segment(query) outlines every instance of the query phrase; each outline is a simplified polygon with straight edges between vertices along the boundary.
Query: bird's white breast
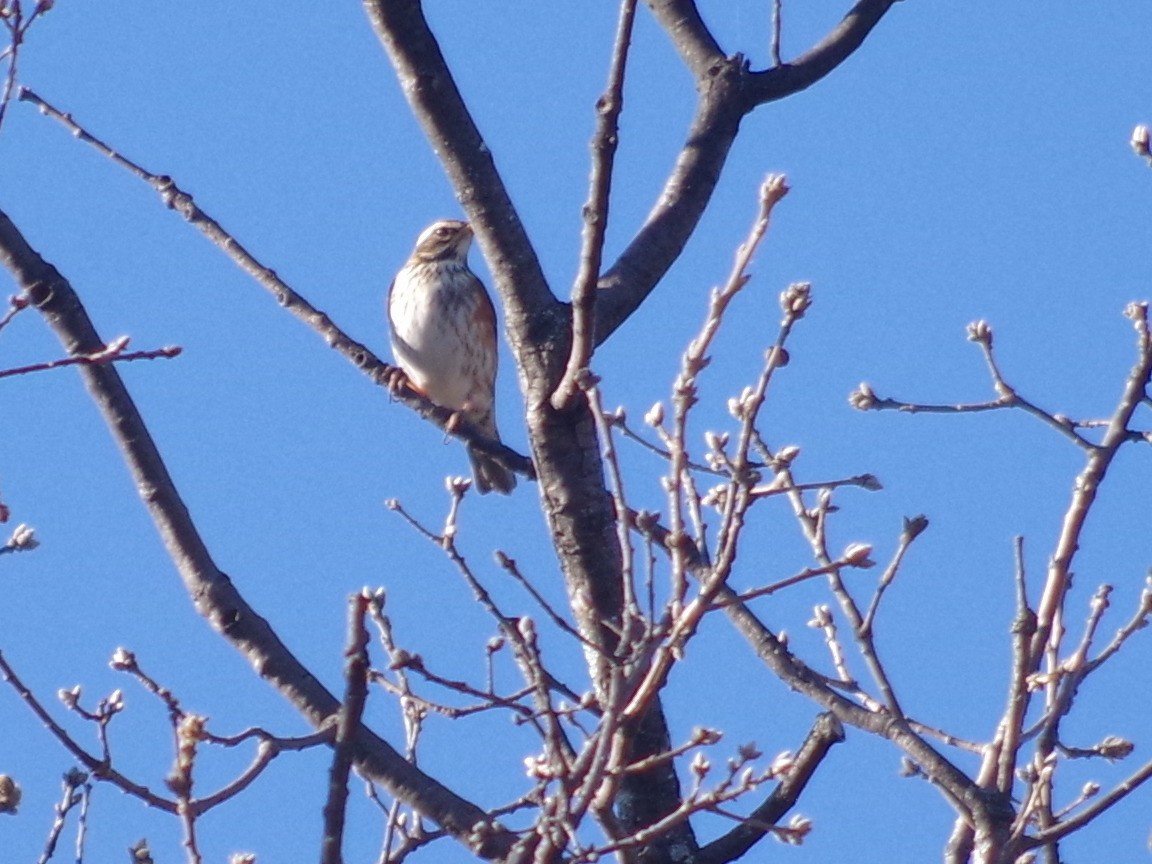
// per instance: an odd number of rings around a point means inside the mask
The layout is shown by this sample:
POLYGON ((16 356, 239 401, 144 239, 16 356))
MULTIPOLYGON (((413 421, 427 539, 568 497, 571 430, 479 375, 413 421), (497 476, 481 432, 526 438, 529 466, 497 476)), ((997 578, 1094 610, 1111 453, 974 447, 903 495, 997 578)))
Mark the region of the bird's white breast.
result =
MULTIPOLYGON (((477 355, 485 339, 475 328, 477 304, 483 300, 476 289, 483 290, 464 266, 445 262, 408 265, 398 273, 391 292, 389 307, 393 336, 393 350, 399 363, 414 384, 438 404, 455 410, 484 411, 490 406, 491 398, 472 384, 477 378, 477 364, 487 366, 477 355)), ((486 375, 491 380, 494 370, 486 375)))

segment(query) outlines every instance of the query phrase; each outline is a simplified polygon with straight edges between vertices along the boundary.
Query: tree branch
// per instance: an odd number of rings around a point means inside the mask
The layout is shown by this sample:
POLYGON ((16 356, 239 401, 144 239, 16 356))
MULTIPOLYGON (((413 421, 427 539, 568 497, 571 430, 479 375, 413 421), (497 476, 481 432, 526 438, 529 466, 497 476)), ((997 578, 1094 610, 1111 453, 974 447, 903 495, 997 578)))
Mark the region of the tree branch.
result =
POLYGON ((1065 515, 1060 535, 1051 559, 1042 595, 1036 606, 1037 627, 1032 638, 1029 672, 1038 669, 1046 646, 1059 644, 1058 619, 1063 607, 1071 577, 1071 566, 1080 544, 1080 538, 1100 485, 1121 446, 1131 440, 1129 428, 1133 416, 1145 397, 1152 377, 1152 332, 1149 327, 1147 303, 1131 303, 1125 310, 1126 316, 1132 321, 1137 334, 1137 359, 1130 373, 1120 400, 1100 444, 1090 451, 1083 469, 1074 482, 1072 497, 1065 515))
POLYGON ((399 369, 383 362, 363 344, 351 338, 324 313, 280 278, 276 272, 259 261, 233 236, 212 217, 198 206, 193 196, 180 188, 170 176, 153 173, 117 151, 82 127, 71 115, 62 111, 26 87, 20 90, 19 99, 37 105, 41 112, 59 121, 75 136, 153 188, 169 208, 174 210, 207 237, 239 267, 275 297, 278 303, 322 337, 328 346, 342 355, 380 387, 387 387, 392 397, 434 424, 447 434, 458 438, 497 460, 505 467, 530 478, 535 476, 530 460, 498 441, 487 437, 458 413, 437 405, 408 386, 399 369))
POLYGON ((748 96, 753 105, 779 100, 811 86, 829 74, 857 50, 881 19, 898 0, 859 0, 835 28, 823 40, 793 62, 776 65, 767 70, 750 74, 748 96))
POLYGON ((796 61, 752 73, 740 54, 726 58, 703 22, 693 0, 648 0, 648 5, 695 78, 699 99, 688 137, 657 202, 632 242, 599 281, 596 333, 597 345, 606 340, 644 301, 685 247, 712 195, 743 117, 763 103, 781 99, 808 87, 826 76, 857 50, 874 27, 897 0, 860 0, 829 35, 796 61))
POLYGON ((726 60, 721 58, 710 66, 707 73, 696 80, 700 94, 695 116, 689 129, 687 139, 654 207, 632 241, 599 280, 595 331, 597 344, 601 344, 641 305, 683 250, 710 200, 745 111, 742 89, 745 73, 743 59, 726 60))
POLYGON ((1152 778, 1152 761, 1144 764, 1130 776, 1077 815, 1038 832, 1032 837, 1027 839, 1026 848, 1033 848, 1060 840, 1081 829, 1143 784, 1152 778))
POLYGON ((343 864, 342 853, 349 775, 352 765, 356 734, 362 723, 362 716, 366 702, 369 665, 367 646, 369 637, 364 624, 370 598, 366 591, 352 596, 349 617, 348 643, 345 652, 345 697, 338 714, 327 798, 323 811, 324 822, 321 846, 321 864, 343 864))
POLYGON ((364 7, 376 33, 387 52, 413 112, 438 155, 461 204, 470 221, 504 304, 509 335, 517 352, 526 335, 547 322, 555 326, 562 317, 561 306, 548 287, 537 258, 488 149, 465 104, 425 18, 419 0, 364 0, 364 7))
POLYGON ((709 69, 724 58, 724 53, 703 21, 694 0, 645 0, 653 15, 669 36, 684 62, 695 78, 699 79, 705 76, 709 69))
MULTIPOLYGON (((622 558, 611 497, 607 492, 595 425, 584 397, 557 408, 549 400, 561 378, 571 349, 571 328, 566 308, 553 297, 488 151, 467 110, 417 0, 364 0, 365 9, 395 68, 402 87, 475 229, 506 310, 505 319, 527 403, 527 419, 542 501, 578 625, 585 638, 603 650, 588 654, 594 685, 602 698, 610 676, 603 657, 612 653, 618 641, 625 593, 622 582, 622 558)), ((633 241, 598 283, 594 343, 602 344, 645 299, 680 254, 709 201, 742 118, 756 104, 747 91, 748 71, 742 58, 724 59, 690 0, 649 0, 649 5, 694 74, 700 98, 687 141, 658 202, 633 241)), ((681 791, 674 770, 626 775, 617 800, 626 802, 621 815, 622 829, 633 835, 677 810, 681 791)), ((620 731, 627 739, 626 758, 633 763, 668 749, 669 735, 660 702, 654 698, 648 711, 620 731)), ((672 859, 674 850, 696 849, 690 826, 678 824, 676 832, 654 841, 653 856, 672 859)), ((537 851, 550 856, 550 842, 537 851)))
MULTIPOLYGON (((246 601, 212 559, 142 419, 114 364, 80 366, 85 383, 119 446, 143 500, 198 612, 249 661, 259 675, 275 687, 317 728, 331 724, 340 708, 338 700, 298 661, 268 624, 246 601)), ((376 734, 361 725, 356 740, 356 762, 365 775, 381 782, 396 797, 406 801, 462 841, 481 857, 499 857, 515 839, 499 825, 490 824, 484 811, 418 770, 376 734)), ((8 268, 70 354, 90 354, 104 345, 72 287, 62 275, 34 251, 4 213, 0 212, 0 262, 8 268)))
POLYGON ((959 812, 981 822, 1010 822, 1012 814, 1007 797, 993 794, 981 789, 953 763, 903 724, 893 722, 893 717, 885 710, 871 711, 842 696, 829 686, 823 678, 805 665, 742 603, 737 600, 733 591, 725 587, 718 595, 726 613, 763 662, 790 687, 823 706, 843 722, 890 740, 917 762, 926 777, 932 781, 959 812))
POLYGON ((779 821, 795 804, 820 765, 833 746, 845 740, 844 725, 832 714, 826 713, 818 716, 804 743, 795 758, 793 766, 764 802, 754 809, 747 821, 703 847, 700 853, 699 864, 726 864, 745 854, 768 833, 768 827, 779 821))
POLYGON ((572 344, 564 377, 551 399, 553 406, 561 410, 576 396, 578 374, 590 364, 594 343, 594 314, 605 234, 607 226, 614 159, 618 143, 618 121, 623 108, 623 86, 635 12, 636 0, 622 0, 619 22, 611 62, 607 89, 597 102, 597 126, 591 145, 593 157, 588 200, 583 209, 584 225, 579 269, 572 292, 572 344))

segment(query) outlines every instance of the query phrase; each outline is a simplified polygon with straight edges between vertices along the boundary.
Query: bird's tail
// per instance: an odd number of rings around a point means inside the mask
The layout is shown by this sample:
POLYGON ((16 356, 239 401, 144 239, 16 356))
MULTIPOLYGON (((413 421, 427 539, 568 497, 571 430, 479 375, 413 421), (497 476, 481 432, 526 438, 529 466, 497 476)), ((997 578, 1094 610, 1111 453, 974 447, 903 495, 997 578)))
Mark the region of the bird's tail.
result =
POLYGON ((483 495, 494 489, 503 494, 509 494, 516 485, 516 478, 514 474, 489 456, 468 446, 468 452, 472 467, 475 484, 478 491, 483 495))

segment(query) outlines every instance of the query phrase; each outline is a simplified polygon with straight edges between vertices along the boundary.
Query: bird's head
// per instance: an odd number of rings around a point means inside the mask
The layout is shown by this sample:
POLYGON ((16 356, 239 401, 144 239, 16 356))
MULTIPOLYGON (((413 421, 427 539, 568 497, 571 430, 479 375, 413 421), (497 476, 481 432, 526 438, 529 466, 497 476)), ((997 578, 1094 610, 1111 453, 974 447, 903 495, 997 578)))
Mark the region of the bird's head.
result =
POLYGON ((467 222, 456 220, 439 220, 421 232, 411 257, 424 262, 453 261, 463 263, 466 259, 473 234, 471 227, 467 222))

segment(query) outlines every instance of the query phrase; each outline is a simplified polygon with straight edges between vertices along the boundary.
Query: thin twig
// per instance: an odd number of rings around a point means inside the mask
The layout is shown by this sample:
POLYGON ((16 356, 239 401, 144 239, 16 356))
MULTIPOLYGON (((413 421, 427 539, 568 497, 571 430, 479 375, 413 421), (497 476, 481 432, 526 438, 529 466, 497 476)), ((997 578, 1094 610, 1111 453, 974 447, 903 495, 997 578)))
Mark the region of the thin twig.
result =
POLYGON ((816 718, 812 728, 793 760, 790 768, 769 796, 749 814, 749 819, 705 846, 699 857, 700 864, 726 864, 737 859, 746 852, 795 805, 808 783, 833 747, 845 739, 843 724, 833 714, 822 714, 816 718))
POLYGON ((394 399, 433 423, 448 435, 459 438, 511 470, 533 479, 535 475, 531 460, 481 432, 457 412, 439 406, 411 388, 398 368, 383 362, 364 345, 352 339, 328 317, 282 280, 276 272, 259 261, 232 235, 197 205, 193 197, 178 187, 172 177, 151 172, 120 153, 79 125, 71 115, 60 110, 26 87, 19 90, 19 100, 32 102, 45 114, 59 121, 78 139, 88 144, 155 190, 167 207, 174 210, 205 235, 238 266, 274 296, 279 304, 320 335, 329 346, 341 354, 379 386, 387 388, 394 399))
POLYGON ((0 378, 12 377, 76 365, 91 365, 114 362, 127 362, 139 360, 168 359, 179 356, 183 349, 178 346, 171 346, 158 349, 130 352, 119 350, 108 350, 84 355, 80 355, 0 370, 0 378))
POLYGON ((30 306, 30 301, 26 293, 22 292, 9 298, 9 308, 5 314, 0 318, 0 332, 22 311, 30 306))
POLYGON ((1118 629, 1112 640, 1100 652, 1095 658, 1085 662, 1085 674, 1094 671, 1116 654, 1129 638, 1147 626, 1152 615, 1152 580, 1148 580, 1141 594, 1140 601, 1137 609, 1128 622, 1118 629))
POLYGON ((771 54, 773 65, 775 67, 779 67, 783 65, 781 54, 782 14, 782 10, 783 0, 773 0, 771 54))
POLYGON ((521 572, 516 561, 501 550, 496 550, 495 557, 497 562, 532 598, 559 629, 576 639, 587 649, 598 653, 606 657, 608 656, 602 647, 589 640, 562 616, 521 572))
POLYGON ((871 635, 880 603, 886 590, 893 581, 906 554, 912 543, 929 526, 926 516, 921 515, 904 520, 904 529, 901 534, 898 548, 891 561, 878 582, 876 589, 861 627, 863 633, 871 635))
POLYGON ((79 804, 86 800, 77 790, 87 784, 88 774, 78 769, 73 768, 63 775, 63 793, 61 799, 54 807, 54 818, 42 852, 37 860, 37 864, 47 864, 54 854, 61 834, 66 825, 68 813, 79 804))
MULTIPOLYGON (((748 272, 752 259, 767 232, 774 207, 790 191, 784 175, 768 175, 760 186, 757 216, 746 239, 737 250, 731 271, 723 286, 712 291, 707 315, 700 331, 683 353, 680 370, 675 381, 673 396, 674 415, 671 432, 664 432, 658 411, 652 418, 652 425, 660 430, 670 451, 670 465, 666 486, 669 503, 669 525, 672 560, 671 613, 676 618, 687 594, 686 562, 691 544, 685 542, 684 496, 685 474, 688 468, 687 435, 688 416, 697 399, 697 378, 707 365, 708 352, 719 330, 727 307, 750 279, 748 272)), ((748 496, 747 484, 741 484, 741 495, 748 496)), ((729 507, 735 506, 734 495, 729 497, 729 507)), ((725 530, 726 521, 722 522, 721 533, 725 530)))
POLYGON ((1029 839, 1028 846, 1032 848, 1045 844, 1053 843, 1081 829, 1143 784, 1152 778, 1152 761, 1149 761, 1107 793, 1095 799, 1094 803, 1076 815, 1037 833, 1029 839))
MULTIPOLYGON (((621 408, 612 414, 608 415, 608 419, 614 427, 619 429, 624 437, 633 441, 665 460, 669 460, 673 457, 670 451, 650 441, 635 431, 628 425, 625 414, 621 408)), ((703 463, 688 460, 685 465, 692 470, 720 477, 727 477, 727 472, 703 463)))
MULTIPOLYGON (((370 672, 370 678, 398 696, 405 732, 406 743, 405 754, 409 762, 417 764, 417 747, 421 736, 428 703, 415 696, 407 672, 408 665, 399 661, 400 657, 412 656, 398 647, 390 617, 384 614, 386 595, 382 588, 372 594, 368 608, 368 613, 377 628, 381 642, 390 660, 390 670, 396 675, 396 685, 389 681, 381 674, 370 672)), ((390 848, 385 842, 384 849, 390 848)), ((399 802, 393 802, 397 807, 399 802)))
MULTIPOLYGON (((1072 565, 1088 515, 1096 499, 1097 491, 1120 447, 1132 440, 1129 431, 1131 419, 1147 392, 1152 372, 1152 335, 1149 331, 1147 303, 1131 303, 1125 311, 1137 333, 1137 360, 1128 377, 1124 391, 1101 442, 1089 451, 1085 466, 1076 478, 1060 535, 1051 558, 1042 594, 1037 606, 1037 626, 1030 648, 1030 672, 1038 669, 1047 650, 1057 648, 1063 634, 1059 622, 1070 582, 1072 565)), ((1048 671, 1056 672, 1055 665, 1048 671)))
MULTIPOLYGON (((607 468, 611 482, 611 492, 618 515, 630 512, 626 498, 623 477, 617 453, 611 424, 604 409, 602 396, 598 386, 598 379, 589 372, 577 377, 578 385, 586 394, 601 443, 603 460, 607 468)), ((621 579, 625 613, 639 618, 639 610, 635 594, 635 551, 626 519, 617 518, 616 525, 622 559, 621 570, 621 579)))
POLYGON ((579 270, 572 290, 572 343, 565 373, 551 399, 554 408, 561 411, 578 394, 578 375, 589 366, 595 343, 594 329, 597 282, 600 273, 605 233, 607 229, 614 160, 619 138, 619 117, 623 108, 624 82, 637 0, 622 0, 606 90, 597 102, 597 125, 591 144, 592 164, 588 199, 583 209, 584 224, 579 270))
POLYGON ((320 860, 322 864, 343 864, 342 852, 346 805, 348 794, 348 779, 353 762, 353 751, 367 696, 367 679, 369 664, 367 648, 369 636, 364 622, 370 600, 365 591, 351 597, 350 603, 347 646, 345 650, 345 694, 336 722, 336 733, 329 778, 327 799, 323 809, 323 831, 320 860))
POLYGON ((95 777, 112 783, 124 791, 140 799, 149 805, 170 813, 176 813, 176 803, 153 792, 147 788, 130 780, 103 760, 94 756, 74 740, 52 717, 36 697, 17 675, 0 651, 0 673, 53 736, 95 777))
POLYGON ((995 400, 974 403, 932 404, 911 403, 878 396, 868 384, 863 384, 849 396, 850 403, 859 410, 896 410, 908 413, 971 413, 1018 408, 1039 419, 1084 450, 1091 452, 1097 446, 1077 432, 1077 428, 1097 426, 1095 423, 1077 423, 1066 417, 1042 409, 1035 403, 1019 394, 1016 388, 1009 384, 1000 369, 994 353, 992 328, 984 321, 976 321, 967 326, 968 340, 978 344, 998 396, 995 400))
POLYGON ((755 499, 787 494, 792 491, 813 491, 851 486, 861 488, 867 491, 878 491, 883 487, 874 475, 867 473, 837 480, 805 482, 786 487, 782 486, 776 481, 756 486, 750 491, 750 495, 755 499))
POLYGON ((7 60, 8 66, 4 79, 3 87, 0 93, 0 127, 7 112, 18 75, 18 63, 20 50, 29 29, 36 20, 52 8, 53 4, 50 0, 37 0, 31 15, 24 19, 21 0, 12 0, 12 2, 4 4, 4 15, 0 19, 9 32, 9 44, 0 54, 0 60, 7 60))
POLYGON ((534 691, 532 686, 526 686, 506 696, 476 688, 462 680, 449 678, 438 674, 427 668, 421 656, 400 650, 393 653, 390 668, 399 675, 410 670, 436 686, 482 700, 480 705, 458 707, 436 703, 394 684, 377 673, 373 675, 373 679, 401 699, 416 702, 433 712, 454 719, 496 709, 506 709, 525 719, 532 719, 536 712, 519 702, 534 691))
POLYGON ((389 508, 397 512, 418 531, 441 548, 468 585, 477 601, 494 619, 504 635, 514 647, 514 653, 526 683, 536 688, 537 700, 536 711, 547 722, 543 735, 547 741, 553 730, 564 742, 564 749, 573 753, 571 745, 557 726, 551 726, 555 718, 548 691, 559 690, 578 702, 579 698, 574 691, 544 670, 536 649, 529 641, 525 633, 527 618, 514 618, 504 613, 476 576, 471 567, 456 545, 458 526, 456 520, 461 500, 469 485, 467 480, 451 481, 447 484, 451 502, 443 533, 438 535, 426 528, 406 511, 398 501, 390 500, 387 504, 389 508), (537 674, 544 675, 543 681, 536 678, 537 674))
POLYGON ((82 864, 83 860, 89 820, 89 810, 93 785, 86 778, 80 789, 80 808, 78 816, 75 846, 75 864, 82 864))
POLYGON ((763 587, 732 595, 713 601, 711 605, 711 609, 722 609, 735 603, 742 603, 765 596, 769 596, 790 587, 821 575, 826 575, 832 571, 852 565, 843 558, 827 565, 811 568, 806 568, 792 576, 763 587))
POLYGON ((1028 601, 1023 537, 1017 536, 1014 541, 1016 597, 1016 615, 1012 629, 1012 669, 1006 705, 994 742, 999 751, 996 775, 996 788, 1002 794, 1009 795, 1014 785, 1024 722, 1030 702, 1027 680, 1030 661, 1030 643, 1036 627, 1036 616, 1028 601))

